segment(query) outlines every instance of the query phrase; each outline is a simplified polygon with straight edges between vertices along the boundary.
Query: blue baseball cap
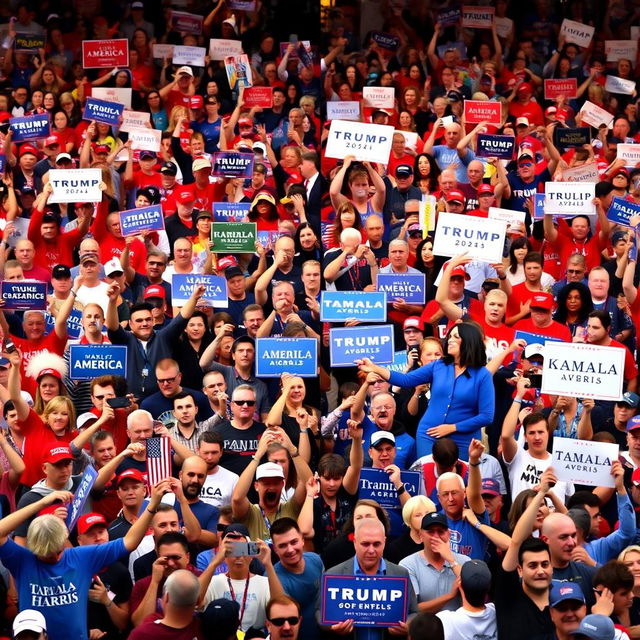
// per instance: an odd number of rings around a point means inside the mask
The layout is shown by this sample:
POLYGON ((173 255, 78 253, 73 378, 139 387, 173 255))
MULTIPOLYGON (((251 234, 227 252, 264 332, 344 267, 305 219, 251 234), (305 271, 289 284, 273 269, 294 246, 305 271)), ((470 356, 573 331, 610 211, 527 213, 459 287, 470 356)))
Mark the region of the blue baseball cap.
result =
POLYGON ((634 416, 627 421, 626 431, 628 432, 632 431, 636 429, 640 428, 640 416, 634 416))
POLYGON ((585 603, 584 595, 579 585, 573 582, 568 582, 552 581, 549 597, 550 606, 555 607, 560 603, 567 600, 573 600, 585 603))
POLYGON ((591 614, 584 617, 580 623, 579 627, 569 633, 573 635, 581 635, 594 640, 614 640, 615 636, 615 629, 613 621, 609 617, 599 614, 591 614))
POLYGON ((637 408, 640 404, 640 396, 633 392, 625 392, 620 400, 617 401, 616 404, 626 404, 633 408, 637 408))
POLYGON ((495 479, 491 478, 486 478, 482 480, 482 489, 481 494, 483 495, 488 494, 493 496, 497 496, 501 495, 499 483, 495 479))

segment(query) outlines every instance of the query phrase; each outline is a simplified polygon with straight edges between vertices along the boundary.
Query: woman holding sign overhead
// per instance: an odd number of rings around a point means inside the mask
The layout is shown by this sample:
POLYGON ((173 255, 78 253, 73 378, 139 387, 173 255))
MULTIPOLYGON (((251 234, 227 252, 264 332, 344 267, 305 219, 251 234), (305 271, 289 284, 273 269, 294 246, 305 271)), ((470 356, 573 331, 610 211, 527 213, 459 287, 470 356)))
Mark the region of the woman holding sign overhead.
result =
POLYGON ((460 323, 451 328, 445 341, 443 357, 412 372, 405 374, 390 371, 375 364, 366 358, 357 363, 362 372, 375 372, 394 386, 411 387, 427 383, 431 383, 431 400, 425 413, 420 420, 416 434, 417 452, 418 457, 430 454, 435 439, 449 437, 457 443, 463 460, 472 438, 480 438, 480 431, 483 426, 492 423, 495 405, 494 390, 491 374, 485 367, 486 361, 485 347, 480 332, 472 324, 460 323))

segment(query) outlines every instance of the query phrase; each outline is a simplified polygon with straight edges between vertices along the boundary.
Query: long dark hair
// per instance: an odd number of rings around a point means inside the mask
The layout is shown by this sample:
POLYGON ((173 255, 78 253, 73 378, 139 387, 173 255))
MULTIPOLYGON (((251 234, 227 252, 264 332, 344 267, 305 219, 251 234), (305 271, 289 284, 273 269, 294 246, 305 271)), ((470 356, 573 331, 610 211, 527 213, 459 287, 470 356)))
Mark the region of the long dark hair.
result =
POLYGON ((573 290, 578 291, 582 301, 582 306, 578 313, 578 323, 582 323, 587 320, 590 313, 594 310, 591 292, 587 286, 580 282, 569 283, 562 288, 558 294, 557 299, 557 309, 554 315, 554 320, 563 324, 567 324, 567 317, 568 313, 566 304, 568 296, 573 290))
POLYGON ((294 238, 295 248, 295 253, 302 253, 304 250, 300 243, 300 237, 301 231, 308 228, 313 232, 316 237, 316 241, 314 245, 314 249, 319 250, 321 246, 320 241, 316 232, 312 225, 308 222, 303 222, 297 227, 294 238))
POLYGON ((518 264, 515 255, 515 250, 527 247, 527 253, 532 252, 532 246, 528 238, 524 236, 514 238, 511 244, 509 250, 509 259, 510 263, 509 270, 510 273, 515 274, 517 271, 518 264))
POLYGON ((429 180, 429 191, 432 192, 438 189, 438 178, 441 172, 439 167, 432 156, 426 153, 420 153, 415 157, 414 164, 414 182, 417 182, 421 177, 418 166, 419 166, 419 160, 424 157, 426 158, 430 166, 430 170, 428 178, 429 180))
POLYGON ((454 362, 454 358, 448 354, 448 338, 451 332, 457 328, 461 339, 460 350, 459 363, 461 367, 470 368, 478 368, 483 367, 487 364, 486 348, 479 330, 474 326, 468 323, 463 322, 453 326, 447 333, 443 347, 444 354, 443 359, 445 363, 450 364, 454 362))

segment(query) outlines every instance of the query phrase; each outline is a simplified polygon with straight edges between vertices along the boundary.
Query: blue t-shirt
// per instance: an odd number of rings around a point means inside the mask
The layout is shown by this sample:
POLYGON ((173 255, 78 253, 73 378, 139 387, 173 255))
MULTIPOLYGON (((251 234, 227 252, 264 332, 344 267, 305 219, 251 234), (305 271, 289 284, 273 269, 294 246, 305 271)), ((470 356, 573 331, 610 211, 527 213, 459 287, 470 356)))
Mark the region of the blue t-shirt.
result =
MULTIPOLYGON (((197 502, 189 505, 193 514, 198 521, 202 529, 212 532, 216 532, 219 515, 219 511, 217 507, 210 505, 200 500, 197 502)), ((174 507, 178 515, 179 521, 184 525, 180 503, 176 500, 174 507)))
POLYGON ((94 545, 65 549, 60 560, 53 565, 40 561, 32 552, 9 539, 0 548, 0 559, 15 578, 18 592, 19 610, 34 609, 42 613, 47 621, 48 639, 53 640, 88 640, 87 625, 87 612, 88 592, 95 574, 127 553, 123 540, 119 539, 100 545, 94 545))
POLYGON ((468 183, 469 179, 467 173, 467 165, 476 158, 474 152, 469 149, 464 157, 460 157, 456 148, 450 148, 445 145, 435 145, 433 148, 433 156, 439 168, 443 170, 450 168, 454 169, 456 173, 456 179, 458 183, 468 183))
MULTIPOLYGON (((451 548, 453 552, 465 555, 473 559, 486 561, 486 556, 488 541, 486 537, 477 529, 464 519, 453 520, 447 516, 450 533, 450 538, 451 548)), ((476 514, 480 523, 488 525, 490 524, 488 513, 485 509, 483 514, 479 516, 476 514)))
POLYGON ((192 121, 191 126, 192 130, 200 132, 203 136, 205 141, 205 153, 213 153, 219 150, 218 146, 222 119, 219 117, 216 121, 212 123, 205 120, 201 122, 192 121))

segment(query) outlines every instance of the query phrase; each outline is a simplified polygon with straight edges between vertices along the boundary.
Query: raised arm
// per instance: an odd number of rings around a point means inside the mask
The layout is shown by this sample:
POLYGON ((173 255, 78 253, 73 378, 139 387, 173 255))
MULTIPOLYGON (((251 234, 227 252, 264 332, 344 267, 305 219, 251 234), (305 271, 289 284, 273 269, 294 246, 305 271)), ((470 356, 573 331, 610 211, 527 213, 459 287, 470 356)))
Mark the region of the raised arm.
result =
POLYGON ((250 462, 240 476, 233 491, 231 504, 234 521, 242 521, 246 516, 250 508, 250 502, 247 496, 253 485, 256 470, 262 457, 266 454, 268 444, 273 441, 273 438, 268 436, 266 431, 258 442, 258 447, 250 462))
POLYGON ((346 173, 351 163, 354 161, 355 157, 350 154, 343 159, 343 164, 332 179, 329 188, 329 193, 332 205, 334 209, 338 209, 341 204, 349 200, 341 193, 346 173))
POLYGON ((465 255, 459 255, 453 257, 448 263, 442 274, 440 282, 437 288, 435 299, 448 319, 452 321, 456 321, 462 318, 464 314, 461 308, 459 307, 449 299, 449 292, 451 273, 454 268, 458 266, 469 264, 472 260, 465 255))
POLYGON ((502 449, 502 454, 504 461, 508 464, 512 461, 517 452, 518 446, 515 436, 515 432, 518 424, 518 418, 521 408, 522 400, 530 384, 529 380, 521 377, 517 382, 517 391, 508 412, 504 419, 500 438, 500 442, 502 449))
POLYGON ((6 457, 9 464, 8 475, 9 485, 15 489, 17 488, 22 474, 26 470, 26 466, 22 458, 9 443, 6 438, 4 429, 0 429, 0 448, 6 457))
POLYGON ((480 471, 480 461, 484 448, 482 442, 476 439, 472 439, 469 448, 469 475, 466 493, 468 505, 476 515, 483 514, 486 510, 485 504, 481 494, 482 492, 482 479, 480 471))
POLYGON ((384 207, 386 192, 386 187, 382 178, 369 162, 363 162, 364 165, 375 188, 375 193, 370 200, 374 211, 382 211, 384 207))
POLYGON ((155 513, 163 495, 171 492, 169 481, 170 480, 166 479, 161 481, 151 489, 151 497, 146 507, 124 537, 123 541, 126 549, 130 552, 134 551, 138 546, 144 537, 151 523, 152 518, 155 513))
POLYGON ((21 393, 21 376, 20 369, 22 357, 20 350, 16 349, 14 352, 7 354, 11 364, 9 372, 7 385, 11 400, 16 408, 17 416, 20 421, 26 420, 29 414, 29 407, 27 403, 24 399, 21 393))
POLYGON ((364 457, 362 440, 363 436, 362 426, 355 424, 348 420, 349 436, 352 441, 349 458, 349 465, 343 479, 343 487, 350 495, 356 495, 358 491, 359 485, 360 473, 363 466, 364 457))

